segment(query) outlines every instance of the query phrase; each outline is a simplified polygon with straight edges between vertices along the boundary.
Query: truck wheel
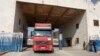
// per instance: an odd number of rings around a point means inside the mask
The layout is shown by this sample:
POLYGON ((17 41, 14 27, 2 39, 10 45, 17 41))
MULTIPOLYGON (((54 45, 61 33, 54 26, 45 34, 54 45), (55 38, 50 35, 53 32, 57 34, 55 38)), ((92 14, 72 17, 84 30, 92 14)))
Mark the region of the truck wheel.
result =
POLYGON ((54 51, 51 52, 54 53, 54 51))
POLYGON ((54 53, 54 49, 53 51, 50 52, 53 53, 54 53))

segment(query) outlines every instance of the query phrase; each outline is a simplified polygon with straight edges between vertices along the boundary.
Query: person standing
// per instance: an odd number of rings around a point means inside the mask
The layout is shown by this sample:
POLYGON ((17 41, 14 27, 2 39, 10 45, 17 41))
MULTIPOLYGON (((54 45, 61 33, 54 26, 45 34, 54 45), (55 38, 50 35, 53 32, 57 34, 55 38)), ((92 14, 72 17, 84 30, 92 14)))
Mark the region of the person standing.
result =
POLYGON ((90 40, 89 45, 89 51, 92 52, 93 50, 92 46, 93 48, 93 40, 90 40))
POLYGON ((85 48, 86 46, 85 40, 83 43, 83 50, 87 49, 85 48))
POLYGON ((94 39, 93 44, 94 52, 98 52, 96 50, 96 41, 94 39))

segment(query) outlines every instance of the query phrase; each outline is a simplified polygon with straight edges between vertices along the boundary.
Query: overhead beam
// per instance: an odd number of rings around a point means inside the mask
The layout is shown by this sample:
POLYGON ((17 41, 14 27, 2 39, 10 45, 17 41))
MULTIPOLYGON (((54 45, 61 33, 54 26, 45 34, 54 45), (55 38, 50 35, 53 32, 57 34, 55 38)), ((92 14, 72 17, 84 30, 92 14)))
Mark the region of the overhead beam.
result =
POLYGON ((37 4, 35 4, 34 11, 35 12, 34 15, 34 24, 36 22, 37 16, 37 4))
POLYGON ((69 9, 67 8, 62 14, 56 21, 57 22, 59 23, 56 23, 55 22, 53 23, 59 25, 60 18, 61 19, 66 12, 68 12, 69 9))
POLYGON ((48 21, 49 17, 50 16, 52 12, 54 7, 53 6, 49 9, 51 10, 49 11, 45 21, 46 23, 48 21))
POLYGON ((61 24, 58 24, 60 25, 56 27, 60 27, 62 25, 67 24, 65 23, 70 22, 74 19, 72 18, 77 18, 78 17, 80 13, 79 12, 81 11, 77 12, 73 15, 72 14, 71 18, 68 19, 67 22, 65 22, 61 24))
POLYGON ((63 16, 66 12, 68 12, 69 9, 66 9, 62 14, 57 21, 59 21, 63 16))

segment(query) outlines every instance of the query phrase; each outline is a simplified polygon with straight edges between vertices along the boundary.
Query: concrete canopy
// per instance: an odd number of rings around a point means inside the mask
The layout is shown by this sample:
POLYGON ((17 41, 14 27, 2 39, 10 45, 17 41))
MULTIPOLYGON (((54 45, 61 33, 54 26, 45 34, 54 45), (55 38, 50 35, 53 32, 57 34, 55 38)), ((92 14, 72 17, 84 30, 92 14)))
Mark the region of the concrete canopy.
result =
POLYGON ((76 17, 83 11, 84 11, 84 10, 69 8, 63 7, 50 5, 40 4, 29 3, 21 2, 17 2, 17 6, 21 9, 22 12, 25 17, 26 20, 28 24, 28 26, 34 26, 34 23, 52 23, 52 24, 54 28, 57 27, 58 27, 66 23, 67 22, 69 22, 76 17))

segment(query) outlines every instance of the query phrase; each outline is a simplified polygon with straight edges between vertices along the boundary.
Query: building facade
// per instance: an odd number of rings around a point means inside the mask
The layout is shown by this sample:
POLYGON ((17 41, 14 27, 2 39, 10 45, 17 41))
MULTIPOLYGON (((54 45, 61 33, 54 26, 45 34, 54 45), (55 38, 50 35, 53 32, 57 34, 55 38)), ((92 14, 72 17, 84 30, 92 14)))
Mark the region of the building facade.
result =
MULTIPOLYGON (((72 44, 70 45, 80 48, 82 48, 83 44, 83 42, 84 42, 88 43, 90 38, 90 37, 95 36, 96 36, 100 37, 100 13, 99 15, 100 11, 100 1, 98 0, 97 1, 95 4, 90 0, 0 0, 0 32, 12 33, 15 32, 24 32, 25 30, 24 28, 28 27, 27 26, 26 21, 24 18, 26 18, 22 15, 24 14, 19 11, 21 10, 17 8, 17 2, 29 3, 42 4, 42 3, 48 5, 58 6, 62 7, 71 8, 82 10, 84 10, 84 13, 78 15, 80 16, 76 17, 78 18, 76 19, 71 20, 71 22, 66 23, 63 25, 59 27, 59 28, 63 35, 64 39, 66 38, 68 38, 66 39, 71 38, 71 42, 72 44), (20 21, 24 24, 22 24, 19 22, 17 21, 20 21), (76 25, 76 27, 72 27, 74 26, 76 25), (19 19, 21 20, 18 20, 19 19), (76 29, 77 28, 79 29, 76 29)), ((67 40, 63 41, 66 42, 66 41, 67 40)), ((67 45, 67 43, 64 44, 67 45)))

